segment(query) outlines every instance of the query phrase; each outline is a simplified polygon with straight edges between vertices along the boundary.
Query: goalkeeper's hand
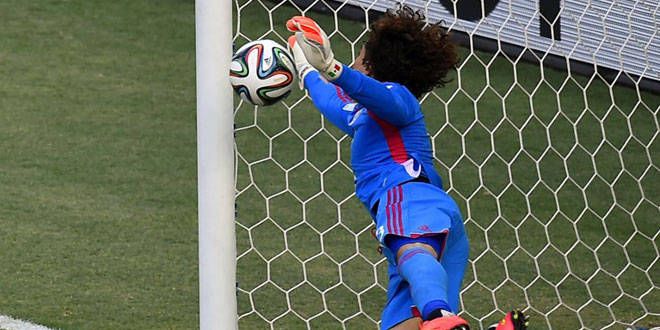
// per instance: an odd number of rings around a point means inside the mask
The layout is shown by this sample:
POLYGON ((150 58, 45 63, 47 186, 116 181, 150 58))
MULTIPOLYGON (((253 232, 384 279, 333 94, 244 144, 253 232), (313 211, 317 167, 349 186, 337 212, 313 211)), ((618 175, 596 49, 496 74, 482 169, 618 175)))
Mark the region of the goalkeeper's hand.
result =
POLYGON ((325 33, 315 21, 310 18, 301 16, 295 16, 288 20, 286 25, 288 30, 295 33, 296 40, 304 55, 308 62, 322 74, 327 80, 331 81, 337 79, 342 73, 343 65, 335 59, 331 48, 330 41, 325 33))
POLYGON ((304 79, 307 74, 312 71, 317 71, 312 66, 307 60, 303 53, 301 48, 297 42, 295 36, 290 36, 287 44, 288 48, 294 59, 294 62, 298 75, 299 86, 302 90, 304 87, 304 79))

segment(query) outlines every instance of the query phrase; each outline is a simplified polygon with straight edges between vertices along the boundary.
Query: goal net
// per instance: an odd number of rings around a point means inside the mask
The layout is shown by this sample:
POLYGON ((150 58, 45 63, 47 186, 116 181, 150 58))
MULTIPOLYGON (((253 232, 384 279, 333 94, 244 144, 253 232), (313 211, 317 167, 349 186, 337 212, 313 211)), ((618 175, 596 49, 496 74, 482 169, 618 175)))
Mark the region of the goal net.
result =
MULTIPOLYGON (((559 7, 559 2, 538 1, 522 9, 515 1, 407 1, 426 11, 431 22, 442 18, 464 45, 460 50, 461 63, 450 84, 425 96, 422 103, 439 170, 449 194, 460 204, 470 241, 470 260, 462 292, 461 314, 477 329, 486 327, 512 308, 522 308, 531 316, 533 328, 576 329, 623 328, 630 325, 660 326, 660 270, 658 261, 659 215, 658 70, 658 4, 654 1, 589 1, 584 12, 559 7), (617 22, 630 30, 622 37, 607 26, 617 22), (461 7, 470 4, 480 9, 475 12, 486 19, 475 19, 461 7), (478 40, 490 45, 490 51, 480 51, 478 40), (553 60, 565 69, 553 69, 548 66, 553 60), (643 25, 642 33, 630 32, 643 25)), ((234 98, 235 105, 237 234, 237 290, 240 329, 376 329, 387 286, 386 264, 371 234, 372 221, 355 196, 350 164, 350 139, 321 117, 305 93, 296 90, 284 101, 269 107, 256 107, 234 98)), ((237 47, 251 40, 269 38, 284 44, 288 33, 283 25, 290 16, 303 14, 314 18, 329 33, 336 56, 347 65, 355 59, 366 36, 370 20, 366 12, 379 12, 393 1, 290 1, 234 0, 234 41, 237 47), (344 19, 358 11, 358 19, 344 19)))

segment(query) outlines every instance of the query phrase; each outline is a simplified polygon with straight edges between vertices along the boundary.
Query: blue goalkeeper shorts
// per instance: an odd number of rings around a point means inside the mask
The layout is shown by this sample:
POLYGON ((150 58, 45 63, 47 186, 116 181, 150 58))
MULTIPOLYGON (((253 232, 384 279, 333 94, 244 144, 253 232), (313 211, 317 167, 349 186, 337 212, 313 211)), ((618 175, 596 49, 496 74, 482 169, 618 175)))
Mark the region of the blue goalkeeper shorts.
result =
POLYGON ((392 188, 381 196, 376 214, 376 235, 378 239, 389 264, 388 271, 388 278, 387 301, 381 317, 381 329, 389 329, 402 322, 413 317, 419 316, 418 310, 412 301, 409 285, 398 273, 396 265, 396 251, 390 251, 385 244, 388 235, 394 235, 412 238, 443 235, 441 250, 439 254, 441 263, 448 275, 447 292, 449 303, 454 313, 458 312, 460 290, 469 254, 468 240, 459 208, 450 196, 440 188, 431 184, 420 182, 409 182, 392 188))

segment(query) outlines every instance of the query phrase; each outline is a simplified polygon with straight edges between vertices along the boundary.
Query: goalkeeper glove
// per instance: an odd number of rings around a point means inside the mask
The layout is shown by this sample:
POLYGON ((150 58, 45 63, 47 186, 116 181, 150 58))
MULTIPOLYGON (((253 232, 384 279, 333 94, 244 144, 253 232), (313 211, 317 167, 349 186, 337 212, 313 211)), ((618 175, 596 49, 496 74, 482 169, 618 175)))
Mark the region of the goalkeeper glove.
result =
POLYGON ((295 36, 290 36, 287 44, 290 52, 293 56, 298 76, 300 90, 304 88, 304 79, 306 75, 310 72, 315 70, 307 60, 305 57, 301 48, 297 42, 295 36))
POLYGON ((334 55, 331 48, 330 41, 325 33, 315 21, 310 18, 301 16, 295 16, 288 20, 286 25, 288 30, 295 33, 296 40, 308 62, 322 74, 327 80, 332 81, 338 78, 342 71, 343 66, 339 61, 335 60, 334 55))

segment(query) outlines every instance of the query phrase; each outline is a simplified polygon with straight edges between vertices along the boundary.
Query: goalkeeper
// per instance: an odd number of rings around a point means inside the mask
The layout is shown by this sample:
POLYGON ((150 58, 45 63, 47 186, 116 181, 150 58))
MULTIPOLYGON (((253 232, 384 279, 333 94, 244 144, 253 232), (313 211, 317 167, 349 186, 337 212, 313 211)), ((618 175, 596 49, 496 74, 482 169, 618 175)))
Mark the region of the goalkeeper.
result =
MULTIPOLYGON (((389 264, 388 300, 382 314, 381 329, 435 329, 440 330, 469 329, 468 323, 456 314, 459 310, 459 294, 468 259, 469 245, 459 208, 442 187, 442 181, 433 165, 433 151, 418 99, 435 87, 445 85, 447 73, 454 68, 458 60, 455 48, 441 24, 425 25, 425 15, 406 6, 388 12, 371 26, 369 37, 353 69, 335 60, 329 40, 323 30, 310 18, 297 16, 287 21, 287 28, 296 34, 289 39, 301 84, 306 88, 319 111, 335 125, 352 138, 351 164, 356 180, 356 194, 369 211, 376 224, 376 235, 389 264)), ((497 329, 524 329, 518 326, 497 329)))

